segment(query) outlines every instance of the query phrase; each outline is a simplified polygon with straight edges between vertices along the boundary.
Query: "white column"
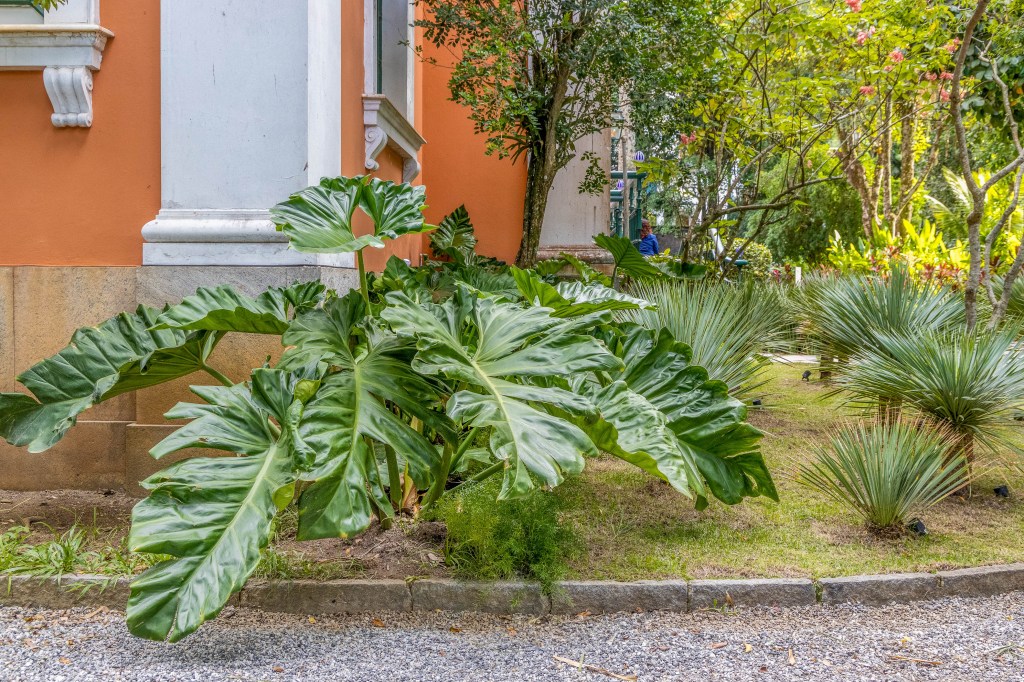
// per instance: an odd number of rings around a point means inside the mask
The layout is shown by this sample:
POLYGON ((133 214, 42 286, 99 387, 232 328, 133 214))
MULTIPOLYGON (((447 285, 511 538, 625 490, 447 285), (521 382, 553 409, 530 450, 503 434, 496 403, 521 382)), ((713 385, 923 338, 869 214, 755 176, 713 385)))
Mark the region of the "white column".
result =
POLYGON ((161 4, 161 79, 162 201, 160 213, 143 228, 145 265, 322 265, 352 267, 352 254, 323 256, 289 251, 284 236, 276 231, 269 218, 269 208, 293 192, 341 171, 341 0, 164 0, 161 4))

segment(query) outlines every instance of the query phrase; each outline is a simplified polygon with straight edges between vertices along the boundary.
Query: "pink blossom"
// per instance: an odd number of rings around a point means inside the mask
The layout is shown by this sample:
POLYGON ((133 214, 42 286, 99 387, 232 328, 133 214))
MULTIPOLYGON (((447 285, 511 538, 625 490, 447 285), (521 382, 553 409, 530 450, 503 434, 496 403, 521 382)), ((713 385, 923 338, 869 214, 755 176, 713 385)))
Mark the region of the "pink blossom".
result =
POLYGON ((929 72, 924 74, 924 76, 925 80, 930 81, 935 81, 937 80, 939 76, 933 72, 929 72))
POLYGON ((943 80, 949 81, 953 80, 953 74, 950 72, 942 72, 939 77, 943 80))
POLYGON ((869 33, 866 31, 861 31, 857 33, 856 41, 857 45, 864 45, 870 37, 869 33))
POLYGON ((696 133, 692 133, 688 135, 684 133, 680 138, 683 145, 687 145, 691 144, 696 141, 697 137, 696 133))
POLYGON ((883 71, 887 72, 891 72, 893 70, 894 66, 891 64, 887 65, 883 68, 883 71))
POLYGON ((862 0, 845 0, 846 4, 852 12, 860 12, 862 8, 862 0))
POLYGON ((939 96, 941 101, 946 102, 950 101, 950 92, 945 89, 940 89, 939 96))
POLYGON ((859 88, 859 92, 861 95, 865 95, 869 96, 875 94, 875 87, 868 85, 864 85, 859 88))
POLYGON ((948 43, 943 48, 950 54, 954 54, 958 50, 960 46, 962 41, 958 38, 954 38, 948 43))
POLYGON ((901 50, 897 49, 892 51, 889 55, 889 59, 895 63, 902 63, 905 59, 905 54, 901 50))

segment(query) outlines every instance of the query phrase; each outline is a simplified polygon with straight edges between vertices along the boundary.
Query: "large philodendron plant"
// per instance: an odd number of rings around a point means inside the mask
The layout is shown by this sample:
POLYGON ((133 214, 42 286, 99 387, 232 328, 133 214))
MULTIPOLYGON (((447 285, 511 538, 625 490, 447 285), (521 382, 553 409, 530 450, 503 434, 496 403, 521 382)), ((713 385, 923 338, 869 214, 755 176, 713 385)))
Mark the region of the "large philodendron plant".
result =
MULTIPOLYGON (((583 469, 587 457, 603 451, 643 468, 703 506, 711 495, 731 504, 751 495, 778 498, 757 446, 761 433, 745 423, 745 408, 701 368, 690 365, 690 350, 667 333, 612 323, 611 313, 650 305, 597 282, 563 282, 472 256, 471 225, 463 209, 446 222, 437 250, 448 258, 415 269, 394 258, 382 274, 361 277, 361 289, 340 295, 315 282, 271 289, 253 299, 228 287, 205 288, 161 311, 143 307, 76 333, 69 347, 18 377, 30 393, 0 394, 0 436, 35 453, 56 444, 84 409, 116 395, 204 371, 224 385, 192 387, 202 403, 176 405, 166 417, 190 420, 150 450, 155 458, 184 449, 205 448, 235 455, 184 459, 141 482, 151 494, 133 509, 130 549, 168 556, 132 581, 127 623, 134 634, 151 639, 178 641, 215 616, 255 570, 280 509, 297 504, 299 539, 349 537, 404 512, 413 514, 444 496, 452 476, 474 481, 501 474, 503 498, 519 497, 539 485, 550 488, 583 469), (247 380, 236 384, 208 364, 216 343, 228 332, 278 334, 287 348, 276 366, 255 369, 247 380)), ((296 249, 333 253, 356 252, 405 234, 424 232, 422 189, 364 178, 334 178, 297 193, 271 212, 296 249), (370 215, 374 232, 356 237, 350 223, 356 207, 370 215)))

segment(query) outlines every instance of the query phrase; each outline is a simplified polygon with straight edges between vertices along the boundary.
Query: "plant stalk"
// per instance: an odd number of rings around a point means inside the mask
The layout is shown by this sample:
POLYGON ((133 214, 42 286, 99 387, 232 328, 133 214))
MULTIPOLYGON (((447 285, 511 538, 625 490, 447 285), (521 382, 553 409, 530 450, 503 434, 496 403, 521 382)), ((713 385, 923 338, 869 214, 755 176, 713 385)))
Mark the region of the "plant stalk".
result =
POLYGON ((212 377, 221 383, 225 386, 230 387, 235 384, 228 377, 211 367, 203 363, 202 369, 208 373, 212 377))
POLYGON ((369 306, 369 301, 368 288, 364 262, 363 257, 362 250, 356 251, 356 258, 358 267, 360 286, 360 290, 365 301, 369 306))
POLYGON ((402 500, 403 492, 396 452, 391 446, 385 445, 385 450, 389 481, 389 496, 393 505, 396 510, 400 509, 402 500))

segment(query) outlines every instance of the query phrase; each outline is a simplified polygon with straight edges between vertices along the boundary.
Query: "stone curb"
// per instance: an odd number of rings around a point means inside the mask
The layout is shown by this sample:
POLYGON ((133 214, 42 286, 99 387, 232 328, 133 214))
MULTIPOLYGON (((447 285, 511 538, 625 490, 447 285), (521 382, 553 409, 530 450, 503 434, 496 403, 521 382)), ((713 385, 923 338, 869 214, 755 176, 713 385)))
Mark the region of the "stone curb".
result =
MULTIPOLYGON (((684 612, 735 607, 784 607, 857 603, 873 606, 945 597, 988 597, 1024 589, 1024 563, 923 573, 858 576, 820 579, 684 580, 619 582, 611 581, 562 581, 554 584, 549 597, 538 584, 519 582, 473 582, 431 579, 415 580, 365 580, 252 582, 231 599, 230 605, 278 613, 323 614, 442 611, 532 615, 656 611, 684 612)), ((55 609, 102 606, 123 611, 129 594, 128 579, 86 575, 66 575, 59 579, 0 574, 0 605, 55 609)))

